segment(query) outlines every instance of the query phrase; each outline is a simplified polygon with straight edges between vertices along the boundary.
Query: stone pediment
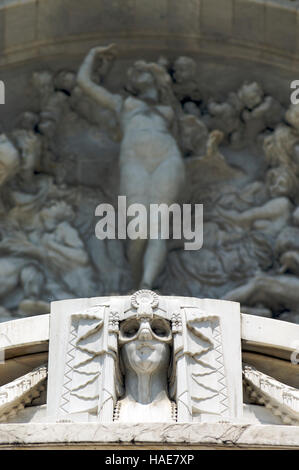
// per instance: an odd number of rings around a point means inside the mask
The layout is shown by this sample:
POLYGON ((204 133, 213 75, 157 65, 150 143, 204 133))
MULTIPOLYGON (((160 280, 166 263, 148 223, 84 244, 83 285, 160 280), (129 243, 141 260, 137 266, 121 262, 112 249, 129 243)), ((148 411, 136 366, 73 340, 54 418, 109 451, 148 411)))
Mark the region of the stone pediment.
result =
MULTIPOLYGON (((291 84, 299 57, 297 0, 229 0, 223 9, 223 0, 157 1, 154 9, 145 2, 72 1, 71 15, 63 1, 8 0, 0 2, 0 112, 0 180, 1 191, 0 322, 0 365, 0 446, 86 446, 156 445, 204 447, 298 447, 299 326, 278 320, 299 323, 299 145, 299 108, 289 103, 298 93, 291 84), (97 203, 114 203, 121 185, 115 168, 124 162, 124 131, 139 107, 139 121, 151 120, 146 139, 137 132, 130 141, 128 158, 137 147, 138 163, 159 161, 167 152, 161 151, 162 135, 181 155, 181 165, 156 185, 154 197, 160 201, 172 193, 175 201, 205 204, 204 248, 187 253, 180 242, 170 241, 167 259, 163 250, 146 258, 153 274, 135 283, 135 264, 121 240, 96 240, 93 219, 97 203), (146 102, 151 93, 138 100, 136 66, 152 72, 159 97, 155 109, 146 102), (110 74, 109 55, 98 57, 80 85, 78 75, 95 46, 109 50, 112 40, 120 47, 110 74), (143 291, 127 295, 136 286, 157 289, 161 295, 143 291), (159 121, 165 131, 150 139, 152 127, 159 121), (100 106, 93 94, 100 84, 105 88, 100 106), (112 92, 117 116, 104 106, 112 92), (179 191, 175 175, 182 180, 186 172, 185 191, 179 191), (119 115, 121 98, 126 98, 126 117, 119 115), (50 319, 50 300, 73 299, 52 304, 50 319), (48 397, 45 391, 49 372, 48 397), (126 82, 127 71, 133 80, 126 82), (229 302, 204 299, 225 299, 229 302)), ((148 196, 153 184, 129 171, 121 176, 134 176, 127 184, 128 195, 148 196)))

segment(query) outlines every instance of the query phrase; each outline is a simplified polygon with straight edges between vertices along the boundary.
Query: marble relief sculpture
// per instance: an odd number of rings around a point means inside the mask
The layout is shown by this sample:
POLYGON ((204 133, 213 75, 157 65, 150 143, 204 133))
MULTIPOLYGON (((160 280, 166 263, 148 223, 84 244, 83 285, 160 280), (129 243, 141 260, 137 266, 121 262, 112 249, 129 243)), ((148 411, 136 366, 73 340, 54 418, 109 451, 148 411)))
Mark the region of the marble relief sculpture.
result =
MULTIPOLYGON (((299 398, 294 363, 292 367, 280 359, 268 358, 268 368, 264 355, 241 350, 241 341, 255 324, 255 320, 240 313, 240 305, 234 302, 211 299, 199 299, 190 297, 162 296, 150 290, 140 290, 129 296, 112 296, 63 300, 51 303, 51 314, 37 320, 32 317, 22 323, 24 327, 33 323, 47 326, 42 341, 50 351, 37 355, 37 363, 24 361, 24 355, 5 362, 0 389, 0 423, 18 423, 48 426, 54 425, 71 426, 104 425, 104 433, 110 425, 122 430, 124 426, 155 426, 163 424, 174 432, 184 424, 184 433, 196 432, 198 423, 217 423, 222 426, 226 423, 242 431, 250 425, 265 424, 273 432, 273 425, 297 425, 299 421, 299 398), (20 368, 15 379, 13 361, 20 368), (256 368, 250 363, 258 358, 256 368), (244 335, 248 321, 250 327, 244 335), (19 377, 22 366, 24 373, 19 377)), ((1 344, 12 346, 7 335, 12 325, 8 322, 2 331, 1 344)), ((285 323, 262 319, 262 324, 274 328, 288 327, 285 323)), ((260 337, 261 322, 257 318, 256 335, 260 337)))
POLYGON ((173 341, 170 322, 159 317, 155 317, 149 312, 141 312, 139 318, 128 319, 121 325, 119 337, 120 348, 120 360, 125 380, 124 386, 125 396, 117 402, 114 417, 114 421, 131 422, 143 416, 146 421, 176 421, 176 404, 168 398, 168 375, 170 368, 170 349, 173 341))
POLYGON ((230 302, 159 296, 152 291, 140 290, 131 296, 98 298, 92 300, 55 302, 52 307, 49 368, 48 403, 48 419, 55 420, 113 422, 196 422, 240 419, 242 412, 242 391, 239 304, 230 302))
MULTIPOLYGON (((150 290, 140 290, 128 296, 117 296, 71 299, 51 303, 51 314, 39 319, 30 318, 21 323, 27 332, 32 348, 32 335, 27 326, 33 323, 46 326, 41 341, 49 351, 38 354, 29 354, 34 362, 24 361, 24 355, 5 362, 0 385, 0 423, 18 423, 48 426, 58 423, 65 426, 103 425, 105 433, 110 424, 117 430, 127 426, 155 426, 163 424, 173 431, 184 425, 184 432, 196 432, 198 423, 229 423, 236 429, 258 424, 285 425, 298 425, 299 417, 296 365, 289 366, 286 361, 268 358, 268 367, 264 355, 241 350, 241 341, 255 324, 255 320, 240 313, 240 304, 229 301, 160 295, 150 290), (16 364, 18 368, 18 377, 14 378, 16 364)), ((10 352, 15 349, 8 336, 11 326, 18 327, 18 323, 2 325, 1 346, 5 344, 10 352)), ((286 323, 263 319, 262 324, 274 329, 288 327, 286 323)), ((260 338, 261 320, 256 319, 257 338, 265 348, 264 338, 260 338)), ((41 332, 36 332, 33 338, 38 338, 41 332)))
MULTIPOLYGON (((176 201, 184 183, 184 165, 180 151, 171 131, 174 126, 176 117, 171 104, 175 99, 171 88, 170 77, 163 67, 157 64, 138 61, 128 70, 128 80, 127 89, 133 94, 125 99, 120 95, 111 93, 101 86, 94 83, 91 77, 95 60, 100 58, 103 63, 103 67, 110 68, 110 62, 114 59, 117 48, 113 45, 106 48, 101 47, 92 49, 81 66, 78 75, 78 84, 90 98, 100 106, 110 109, 118 118, 121 132, 120 158, 120 185, 119 194, 127 196, 127 204, 142 204, 148 209, 150 204, 158 204, 165 203, 169 206, 176 201)), ((159 240, 145 239, 129 240, 127 252, 133 275, 137 282, 143 287, 151 288, 155 279, 160 273, 166 260, 167 252, 166 240, 161 239, 160 229, 158 227, 159 240)))
POLYGON ((241 83, 226 96, 208 95, 202 89, 196 59, 189 57, 162 57, 149 61, 130 61, 117 56, 116 45, 94 47, 75 70, 41 70, 34 72, 28 87, 32 97, 32 106, 15 119, 15 129, 5 129, 0 138, 0 276, 1 320, 49 312, 51 301, 99 295, 127 295, 139 286, 156 290, 163 295, 221 298, 241 302, 241 311, 297 322, 298 317, 299 254, 298 237, 299 120, 297 107, 292 105, 287 109, 255 80, 241 83), (119 194, 127 195, 129 203, 199 203, 204 205, 204 243, 200 251, 188 252, 183 249, 183 240, 98 240, 95 236, 95 208, 101 203, 115 204, 119 194))

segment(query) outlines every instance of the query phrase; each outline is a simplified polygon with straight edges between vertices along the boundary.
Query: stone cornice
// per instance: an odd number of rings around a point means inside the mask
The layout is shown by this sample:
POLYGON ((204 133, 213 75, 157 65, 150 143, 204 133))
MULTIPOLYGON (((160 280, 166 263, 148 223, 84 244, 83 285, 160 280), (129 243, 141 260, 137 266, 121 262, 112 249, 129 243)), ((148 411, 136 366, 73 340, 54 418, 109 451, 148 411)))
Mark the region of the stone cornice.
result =
POLYGON ((177 424, 163 424, 159 423, 127 425, 122 423, 112 423, 108 425, 104 425, 93 423, 30 423, 26 424, 0 424, 0 449, 15 448, 16 444, 19 449, 81 449, 152 449, 216 449, 220 448, 243 449, 299 449, 299 427, 295 426, 233 424, 229 423, 177 424))

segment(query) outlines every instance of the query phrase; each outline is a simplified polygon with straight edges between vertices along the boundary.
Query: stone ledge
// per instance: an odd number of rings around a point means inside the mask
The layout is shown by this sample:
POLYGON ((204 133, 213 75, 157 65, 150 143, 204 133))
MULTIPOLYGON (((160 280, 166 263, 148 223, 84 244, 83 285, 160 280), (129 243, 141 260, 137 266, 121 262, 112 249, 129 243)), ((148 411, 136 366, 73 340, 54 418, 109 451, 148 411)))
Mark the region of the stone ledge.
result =
MULTIPOLYGON (((242 323, 241 337, 246 347, 243 349, 253 351, 259 347, 265 347, 272 348, 271 355, 290 361, 290 355, 294 349, 293 345, 299 338, 299 326, 292 323, 246 314, 242 314, 241 325, 242 323), (248 349, 249 344, 253 347, 248 349)), ((5 348, 6 352, 6 359, 22 355, 44 351, 48 350, 49 332, 49 314, 42 315, 13 320, 6 322, 0 323, 0 348, 5 348)), ((96 305, 97 297, 90 299, 91 305, 96 305)), ((81 307, 79 302, 78 304, 78 311, 81 307)))
POLYGON ((36 423, 32 424, 0 424, 0 449, 9 448, 60 448, 76 448, 119 449, 136 448, 151 449, 179 449, 188 448, 195 449, 212 448, 255 449, 299 449, 299 427, 295 426, 236 424, 227 423, 177 424, 164 424, 158 423, 129 425, 117 423, 112 423, 108 425, 89 423, 78 424, 72 423, 36 423))
POLYGON ((214 54, 222 55, 218 45, 235 45, 239 56, 251 60, 249 52, 253 50, 254 60, 269 63, 272 56, 287 56, 289 69, 298 60, 299 54, 298 30, 299 0, 183 0, 173 0, 169 3, 165 0, 153 0, 150 4, 145 0, 117 0, 111 2, 104 0, 60 0, 3 0, 0 5, 0 51, 5 56, 4 65, 51 54, 69 54, 68 41, 76 42, 76 48, 93 36, 92 45, 102 42, 107 43, 110 39, 129 40, 129 49, 134 49, 144 37, 146 44, 151 44, 154 50, 157 31, 160 35, 159 42, 160 46, 174 44, 174 51, 192 48, 208 53, 204 45, 208 41, 214 54))

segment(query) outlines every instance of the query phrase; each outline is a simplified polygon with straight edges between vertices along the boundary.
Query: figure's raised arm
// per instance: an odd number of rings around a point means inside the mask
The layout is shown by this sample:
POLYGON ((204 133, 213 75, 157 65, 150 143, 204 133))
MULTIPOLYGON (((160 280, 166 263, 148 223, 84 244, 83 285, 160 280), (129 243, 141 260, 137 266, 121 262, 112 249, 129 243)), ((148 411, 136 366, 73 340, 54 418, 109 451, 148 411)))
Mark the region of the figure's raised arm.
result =
POLYGON ((100 57, 102 61, 102 68, 105 73, 110 69, 112 61, 114 60, 116 52, 116 46, 113 44, 106 47, 96 47, 90 50, 83 62, 79 70, 77 77, 77 82, 81 89, 91 98, 95 100, 98 104, 115 112, 119 113, 122 103, 122 97, 119 95, 111 93, 103 87, 93 82, 92 77, 92 73, 95 60, 100 57))

